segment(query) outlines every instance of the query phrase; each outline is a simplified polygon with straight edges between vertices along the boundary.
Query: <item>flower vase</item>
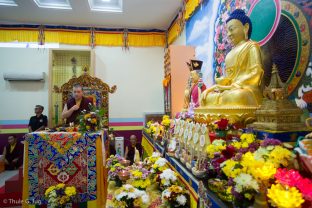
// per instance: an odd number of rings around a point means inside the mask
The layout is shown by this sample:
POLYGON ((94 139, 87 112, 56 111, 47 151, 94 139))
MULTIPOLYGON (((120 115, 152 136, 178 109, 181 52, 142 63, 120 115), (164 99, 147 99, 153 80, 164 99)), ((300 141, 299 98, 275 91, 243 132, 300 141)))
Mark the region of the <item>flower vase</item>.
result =
POLYGON ((253 206, 251 207, 256 208, 269 208, 269 206, 267 200, 266 193, 266 189, 265 187, 261 187, 258 194, 256 194, 253 206))

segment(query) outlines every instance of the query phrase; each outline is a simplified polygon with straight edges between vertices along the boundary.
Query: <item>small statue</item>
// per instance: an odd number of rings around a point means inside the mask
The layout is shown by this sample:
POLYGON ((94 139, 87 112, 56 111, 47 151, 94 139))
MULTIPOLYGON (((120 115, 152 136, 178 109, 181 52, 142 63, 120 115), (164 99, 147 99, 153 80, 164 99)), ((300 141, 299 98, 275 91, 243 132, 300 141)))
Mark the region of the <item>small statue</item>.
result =
POLYGON ((225 61, 226 68, 224 77, 216 78, 216 84, 204 91, 201 96, 200 101, 201 108, 212 107, 216 107, 220 108, 225 107, 259 107, 262 99, 262 94, 260 90, 260 86, 263 74, 263 70, 259 44, 250 40, 252 29, 252 24, 249 18, 242 9, 235 9, 226 22, 227 34, 234 47, 232 49, 227 55, 225 61))
POLYGON ((185 91, 184 107, 184 111, 188 111, 191 109, 199 107, 199 102, 201 94, 206 88, 205 84, 202 82, 201 75, 201 69, 203 62, 198 60, 190 60, 190 63, 187 63, 188 66, 190 71, 190 77, 188 83, 188 85, 185 91))

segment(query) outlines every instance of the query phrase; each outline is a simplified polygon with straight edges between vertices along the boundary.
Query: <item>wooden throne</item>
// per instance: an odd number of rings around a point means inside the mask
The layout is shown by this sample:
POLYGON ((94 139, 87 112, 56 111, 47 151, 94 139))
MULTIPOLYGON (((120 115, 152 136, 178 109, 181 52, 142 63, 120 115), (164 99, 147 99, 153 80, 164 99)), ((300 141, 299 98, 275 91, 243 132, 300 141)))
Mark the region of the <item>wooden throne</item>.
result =
POLYGON ((99 108, 103 108, 105 110, 104 119, 104 124, 103 128, 108 128, 109 126, 109 93, 114 93, 118 87, 115 85, 110 88, 108 84, 104 83, 101 79, 89 75, 87 67, 86 66, 83 70, 84 72, 81 76, 77 77, 72 77, 69 81, 65 83, 59 88, 58 86, 54 86, 54 92, 57 93, 62 93, 62 107, 66 104, 68 99, 72 97, 72 93, 73 85, 77 84, 77 83, 81 85, 83 88, 84 92, 84 96, 91 100, 95 106, 99 108))

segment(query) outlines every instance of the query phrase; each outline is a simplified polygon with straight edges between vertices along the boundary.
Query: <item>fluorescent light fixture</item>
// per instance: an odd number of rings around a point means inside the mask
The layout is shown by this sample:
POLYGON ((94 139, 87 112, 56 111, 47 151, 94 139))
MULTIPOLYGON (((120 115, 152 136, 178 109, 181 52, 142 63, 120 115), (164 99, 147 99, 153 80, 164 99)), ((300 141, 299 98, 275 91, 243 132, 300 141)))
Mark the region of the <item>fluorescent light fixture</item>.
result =
POLYGON ((37 5, 39 7, 44 8, 61 9, 70 9, 68 10, 72 9, 71 4, 70 6, 69 0, 34 0, 34 1, 37 5))
POLYGON ((59 43, 46 43, 43 45, 39 45, 38 43, 34 43, 18 42, 0 42, 0 48, 38 48, 36 49, 40 48, 44 49, 49 48, 59 48, 59 43))
POLYGON ((0 0, 0 6, 18 6, 17 3, 13 0, 0 0))
POLYGON ((123 0, 88 0, 90 8, 93 11, 112 12, 123 12, 123 0))

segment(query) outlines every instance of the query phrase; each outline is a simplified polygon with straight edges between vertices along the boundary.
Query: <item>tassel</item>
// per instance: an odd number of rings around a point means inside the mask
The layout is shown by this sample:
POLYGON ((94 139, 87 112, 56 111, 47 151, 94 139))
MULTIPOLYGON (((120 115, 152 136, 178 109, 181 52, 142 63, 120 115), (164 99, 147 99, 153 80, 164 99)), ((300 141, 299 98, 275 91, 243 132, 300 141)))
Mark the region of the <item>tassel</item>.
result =
POLYGON ((38 45, 43 46, 45 43, 45 32, 44 27, 45 29, 44 25, 40 25, 39 27, 38 36, 38 45))
POLYGON ((95 46, 95 29, 96 28, 92 27, 90 29, 90 46, 93 50, 95 46))
POLYGON ((125 28, 123 32, 123 49, 125 50, 129 50, 128 34, 128 29, 125 28))

